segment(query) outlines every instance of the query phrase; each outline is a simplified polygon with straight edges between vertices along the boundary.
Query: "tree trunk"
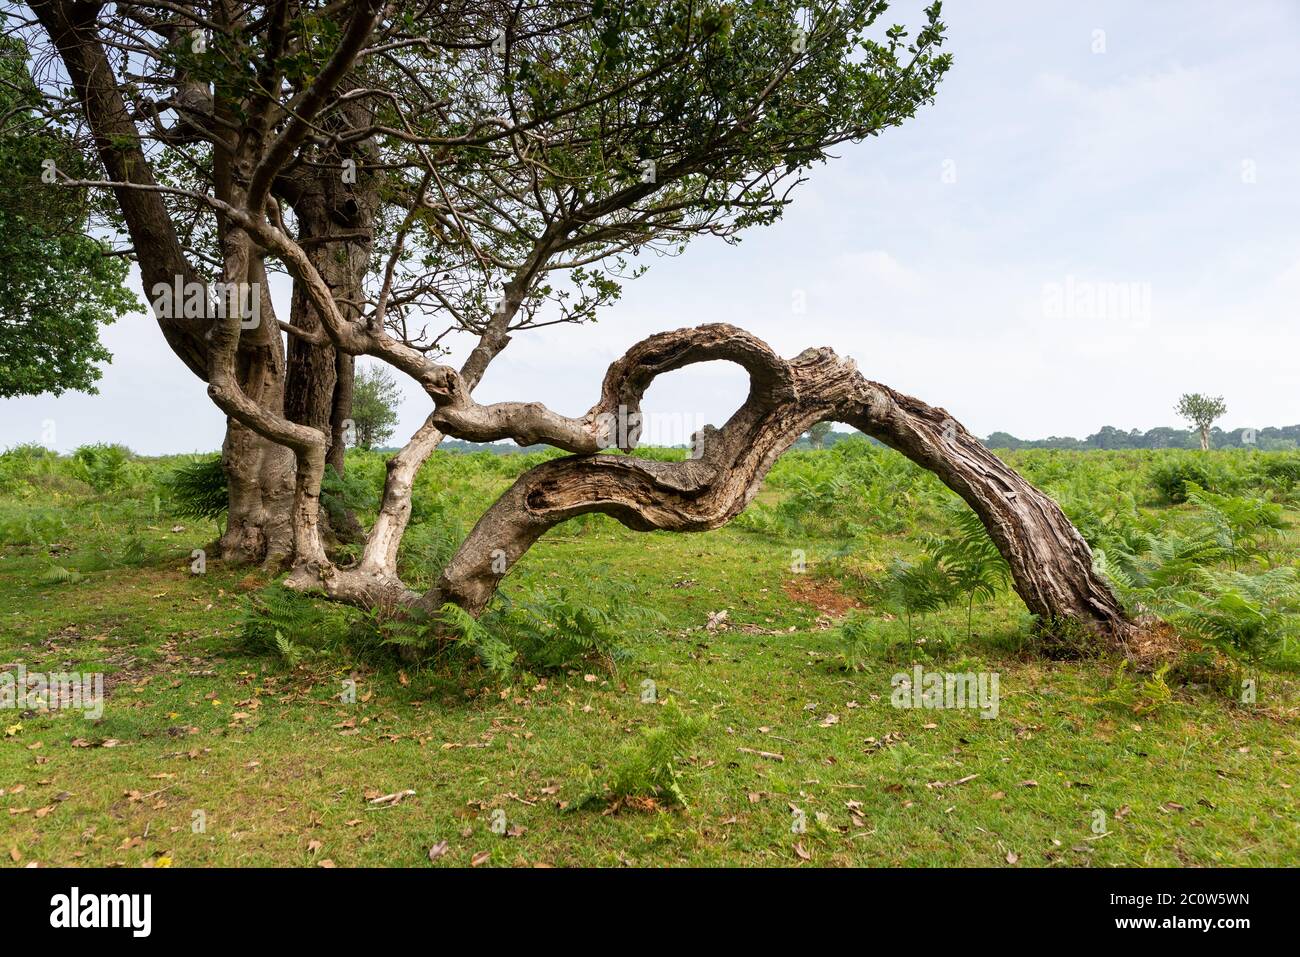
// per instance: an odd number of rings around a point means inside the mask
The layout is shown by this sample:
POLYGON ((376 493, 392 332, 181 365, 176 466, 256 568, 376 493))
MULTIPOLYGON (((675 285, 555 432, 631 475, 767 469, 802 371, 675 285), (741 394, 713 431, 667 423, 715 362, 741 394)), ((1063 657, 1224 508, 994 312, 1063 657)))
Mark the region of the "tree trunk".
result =
POLYGON ((1208 451, 1210 448, 1210 443, 1209 428, 1204 426, 1199 429, 1200 446, 1202 451, 1208 451))
MULTIPOLYGON (((222 561, 238 564, 266 563, 275 566, 293 555, 292 505, 294 493, 294 455, 288 448, 262 436, 229 417, 222 455, 228 486, 227 527, 220 544, 222 561)), ((234 369, 241 390, 250 400, 279 415, 283 407, 285 362, 284 348, 260 262, 254 266, 261 287, 261 323, 255 328, 242 331, 234 369)))
POLYGON ((458 391, 430 420, 452 434, 486 438, 520 437, 543 441, 581 454, 544 463, 523 474, 482 517, 435 584, 417 603, 417 610, 430 614, 449 601, 476 615, 482 612, 504 576, 531 545, 556 524, 587 512, 604 512, 635 530, 700 531, 720 527, 740 512, 756 493, 775 459, 815 422, 832 420, 856 426, 935 473, 977 512, 1010 567, 1015 590, 1048 631, 1077 626, 1112 646, 1124 647, 1135 627, 1092 565, 1090 548, 1055 503, 1001 461, 945 412, 861 377, 853 363, 826 349, 810 350, 787 362, 743 330, 719 324, 656 335, 636 345, 607 371, 600 402, 581 419, 565 419, 536 404, 504 403, 484 407, 458 391), (733 360, 750 371, 751 389, 746 401, 721 430, 707 426, 695 441, 702 454, 698 460, 664 462, 593 453, 609 443, 608 426, 621 408, 633 415, 654 377, 689 364, 718 359, 733 360))
MULTIPOLYGON (((291 189, 300 241, 347 319, 359 317, 365 298, 364 281, 370 260, 376 200, 372 176, 366 173, 361 153, 354 148, 352 156, 357 162, 355 182, 346 182, 340 168, 322 168, 317 175, 300 178, 291 189)), ((230 485, 230 522, 222 555, 231 561, 256 562, 286 557, 291 539, 295 458, 287 448, 265 449, 232 420, 223 449, 230 485)), ((294 282, 289 323, 308 336, 289 335, 282 393, 283 415, 291 421, 318 429, 330 440, 324 463, 344 475, 345 432, 352 401, 353 356, 338 352, 324 336, 320 318, 301 283, 294 282)), ((321 533, 328 540, 361 541, 365 531, 351 512, 321 516, 321 533)))
POLYGON ((1090 547, 1057 505, 997 457, 944 411, 881 385, 869 383, 876 394, 850 422, 934 473, 980 516, 990 536, 1009 566, 1015 591, 1049 631, 1072 620, 1121 643, 1131 629, 1130 621, 1110 589, 1093 569, 1090 547))
POLYGON ((223 450, 223 464, 226 471, 229 493, 227 528, 221 540, 221 559, 234 564, 280 563, 292 554, 293 540, 291 516, 293 504, 295 478, 293 453, 287 448, 260 436, 230 418, 223 450))
MULTIPOLYGON (((366 143, 346 145, 339 154, 329 154, 319 174, 304 183, 292 200, 301 243, 346 320, 355 320, 362 314, 366 296, 364 281, 370 266, 375 218, 380 203, 373 174, 366 171, 366 143)), ((345 472, 346 433, 351 413, 354 367, 353 356, 337 351, 329 341, 313 342, 301 337, 290 337, 286 416, 295 422, 319 429, 329 438, 325 460, 341 477, 345 472)), ((302 285, 295 282, 290 324, 317 337, 323 332, 319 315, 302 285)), ((356 542, 364 539, 364 530, 351 511, 331 515, 330 530, 341 539, 356 542)), ((359 124, 364 116, 354 117, 359 124)))

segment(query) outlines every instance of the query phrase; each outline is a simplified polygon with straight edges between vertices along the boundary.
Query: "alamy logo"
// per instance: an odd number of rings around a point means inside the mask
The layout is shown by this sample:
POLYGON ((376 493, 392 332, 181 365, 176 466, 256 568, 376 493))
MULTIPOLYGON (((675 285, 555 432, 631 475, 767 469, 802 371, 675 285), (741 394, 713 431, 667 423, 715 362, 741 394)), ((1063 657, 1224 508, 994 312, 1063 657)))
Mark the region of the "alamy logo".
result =
POLYGON ((955 673, 926 672, 918 663, 911 674, 898 672, 891 677, 891 704, 896 708, 939 709, 979 709, 981 718, 996 719, 999 709, 999 676, 997 672, 955 673))
POLYGON ((54 673, 28 672, 23 664, 18 664, 13 671, 0 672, 0 708, 33 711, 48 710, 81 710, 86 718, 96 720, 102 717, 104 702, 102 673, 85 674, 77 672, 54 673))
POLYGON ((54 928, 130 928, 136 938, 149 937, 151 930, 151 894, 81 894, 78 887, 73 886, 69 894, 56 894, 51 899, 50 925, 54 928))
POLYGON ((203 282, 185 282, 178 275, 172 283, 157 283, 152 287, 150 303, 157 317, 169 319, 192 318, 219 319, 238 316, 242 329, 256 329, 260 323, 261 292, 259 283, 215 282, 210 289, 203 282))

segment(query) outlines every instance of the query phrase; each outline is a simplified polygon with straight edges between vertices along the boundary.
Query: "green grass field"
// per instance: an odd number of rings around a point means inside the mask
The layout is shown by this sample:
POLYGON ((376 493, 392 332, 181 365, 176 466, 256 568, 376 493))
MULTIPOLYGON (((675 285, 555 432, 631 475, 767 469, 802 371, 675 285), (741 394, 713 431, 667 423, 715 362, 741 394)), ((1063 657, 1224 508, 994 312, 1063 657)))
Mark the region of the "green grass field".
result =
MULTIPOLYGON (((365 615, 332 607, 296 626, 280 647, 252 640, 268 576, 211 562, 203 575, 191 574, 191 552, 215 539, 213 523, 177 517, 163 477, 177 460, 45 458, 23 449, 0 456, 0 665, 106 675, 102 718, 66 710, 0 710, 0 860, 9 865, 529 866, 534 865, 1010 866, 1285 865, 1300 862, 1300 699, 1295 606, 1286 589, 1298 562, 1296 453, 1015 453, 1009 461, 1056 497, 1114 569, 1128 600, 1165 604, 1183 637, 1161 670, 1139 673, 1106 656, 1047 656, 1015 594, 1002 586, 992 599, 954 597, 928 612, 892 589, 954 530, 951 493, 893 453, 853 442, 825 452, 791 452, 775 469, 757 503, 729 528, 703 535, 636 534, 599 515, 566 523, 533 548, 505 581, 506 605, 483 623, 518 655, 507 667, 490 668, 462 644, 410 665, 381 644, 365 615), (998 674, 999 710, 894 708, 890 678, 917 664, 929 671, 998 674), (572 628, 584 636, 568 656, 549 655, 536 636, 572 628), (1233 599, 1270 574, 1248 623, 1233 599), (1187 501, 1180 476, 1221 495, 1187 501), (524 607, 535 609, 531 638, 512 632, 524 607), (1231 614, 1236 632, 1205 627, 1231 614), (1255 701, 1242 701, 1241 681, 1253 682, 1255 701)), ((436 454, 420 476, 415 521, 403 550, 403 576, 424 584, 485 504, 536 457, 436 454)), ((383 476, 379 455, 353 456, 344 497, 364 515, 383 476)))

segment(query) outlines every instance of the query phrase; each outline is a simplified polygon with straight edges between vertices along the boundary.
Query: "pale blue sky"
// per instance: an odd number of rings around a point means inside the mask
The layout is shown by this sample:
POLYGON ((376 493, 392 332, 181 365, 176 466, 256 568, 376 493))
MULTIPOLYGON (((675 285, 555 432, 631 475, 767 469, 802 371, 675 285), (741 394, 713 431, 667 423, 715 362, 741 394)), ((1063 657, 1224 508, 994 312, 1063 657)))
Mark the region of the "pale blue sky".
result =
MULTIPOLYGON (((1104 424, 1143 429, 1176 422, 1171 406, 1183 390, 1223 393, 1229 406, 1224 428, 1300 423, 1300 2, 1245 0, 1237 3, 950 0, 944 6, 955 63, 934 104, 902 128, 865 144, 844 147, 838 160, 816 170, 784 220, 732 248, 702 239, 678 259, 656 261, 594 328, 559 327, 520 335, 493 366, 477 395, 480 400, 540 400, 565 413, 581 413, 594 402, 606 364, 651 331, 723 320, 748 328, 787 355, 825 344, 854 357, 866 375, 944 407, 979 435, 999 428, 1026 437, 1091 433, 1104 424)), ((106 330, 105 341, 114 355, 97 395, 0 400, 0 447, 49 436, 60 450, 93 441, 121 441, 144 453, 218 448, 224 423, 197 380, 169 353, 152 319, 135 315, 106 330)), ((722 422, 743 396, 745 383, 737 370, 710 363, 663 378, 651 391, 646 408, 685 420, 722 422)), ((402 438, 423 421, 428 401, 411 388, 402 411, 402 438)), ((914 23, 920 3, 904 3, 890 19, 914 23)))

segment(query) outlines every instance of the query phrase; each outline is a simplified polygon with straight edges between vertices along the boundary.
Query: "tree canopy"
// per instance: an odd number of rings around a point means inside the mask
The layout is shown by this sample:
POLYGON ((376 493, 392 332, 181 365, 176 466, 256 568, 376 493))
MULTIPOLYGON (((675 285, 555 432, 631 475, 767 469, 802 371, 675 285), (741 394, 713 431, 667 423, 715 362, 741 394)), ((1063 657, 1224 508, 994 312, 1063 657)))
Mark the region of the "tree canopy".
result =
POLYGON ((359 449, 369 450, 382 446, 394 433, 398 420, 397 410, 401 396, 397 380, 385 366, 374 366, 363 369, 356 375, 353 395, 352 416, 355 445, 359 449))
POLYGON ((1189 393, 1181 396, 1176 407, 1177 413, 1192 423, 1199 433, 1201 450, 1208 450, 1210 446, 1209 435, 1211 426, 1215 420, 1226 413, 1227 408, 1222 396, 1209 396, 1196 393, 1189 393))
POLYGON ((87 234, 95 212, 86 191, 57 190, 42 182, 52 163, 70 172, 87 167, 73 143, 43 124, 37 112, 41 98, 27 71, 24 45, 0 36, 0 167, 6 171, 6 185, 0 192, 0 397, 71 391, 95 392, 101 372, 97 365, 112 358, 100 342, 100 328, 136 306, 136 297, 124 287, 129 265, 124 258, 108 256, 104 244, 87 234))

